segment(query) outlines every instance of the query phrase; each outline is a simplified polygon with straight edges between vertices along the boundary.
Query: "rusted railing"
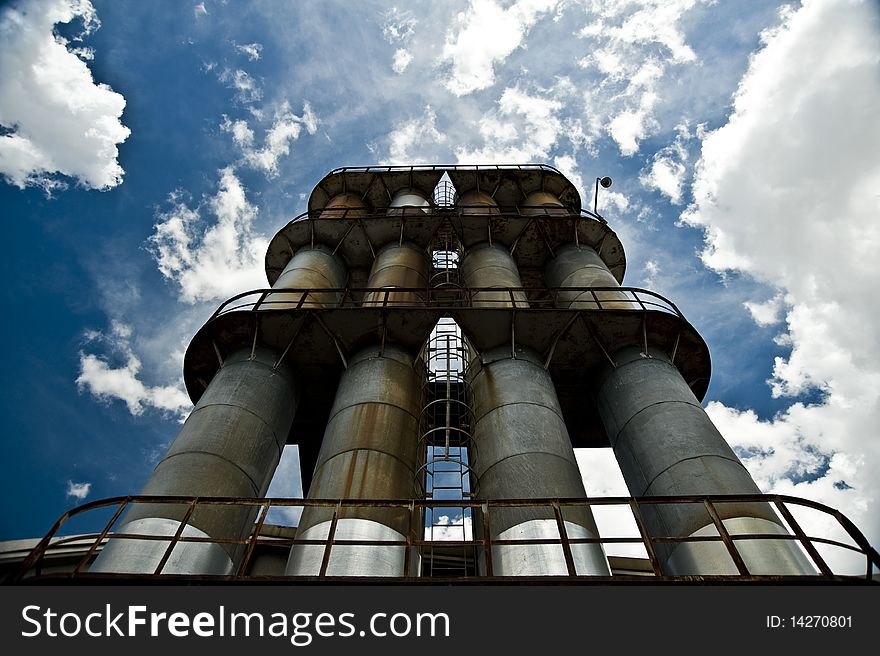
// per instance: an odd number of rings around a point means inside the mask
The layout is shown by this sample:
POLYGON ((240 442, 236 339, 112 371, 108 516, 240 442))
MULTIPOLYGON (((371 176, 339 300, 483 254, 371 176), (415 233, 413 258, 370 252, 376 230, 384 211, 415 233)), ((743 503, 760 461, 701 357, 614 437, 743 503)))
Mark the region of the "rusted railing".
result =
POLYGON ((62 580, 128 579, 256 582, 261 581, 319 581, 376 582, 374 578, 326 575, 333 546, 362 546, 405 547, 406 560, 403 577, 380 579, 384 582, 417 583, 447 582, 604 583, 619 581, 708 581, 731 582, 756 581, 822 581, 877 582, 876 574, 880 568, 880 556, 846 515, 820 503, 784 495, 713 495, 639 498, 621 497, 570 499, 468 500, 368 500, 346 499, 320 500, 265 498, 125 496, 91 502, 66 512, 23 561, 10 583, 48 582, 62 580), (665 572, 657 554, 657 545, 708 541, 722 542, 738 570, 738 575, 675 576, 665 572), (499 577, 492 572, 492 548, 505 545, 547 545, 560 545, 569 571, 566 575, 543 577, 499 577), (751 574, 736 547, 741 540, 791 540, 799 545, 815 566, 815 575, 793 576, 751 574), (389 541, 337 539, 333 533, 337 518, 358 508, 393 508, 409 514, 411 529, 405 540, 389 541), (163 556, 153 573, 131 574, 90 573, 87 566, 111 539, 162 541, 168 543, 163 556), (218 576, 161 573, 177 543, 200 542, 236 546, 242 554, 234 573, 218 576), (639 544, 643 550, 644 575, 587 576, 576 573, 571 546, 580 543, 601 543, 607 551, 611 545, 639 544), (182 527, 197 508, 214 505, 256 506, 258 518, 249 535, 241 538, 199 537, 182 536, 182 527), (643 517, 645 507, 668 504, 701 504, 713 519, 718 535, 684 536, 650 534, 643 517), (288 548, 294 545, 317 545, 325 550, 318 576, 259 576, 249 573, 254 555, 260 547, 288 548), (565 516, 579 507, 614 507, 627 508, 639 535, 618 537, 574 538, 567 536, 565 516), (558 538, 516 540, 491 538, 490 526, 495 509, 512 507, 541 509, 557 520, 558 538), (326 539, 299 539, 269 534, 265 527, 270 509, 303 507, 328 507, 333 516, 326 539), (717 508, 725 503, 758 502, 773 504, 791 533, 730 534, 723 525, 717 508), (173 536, 126 533, 118 531, 125 511, 139 504, 171 504, 186 507, 180 530, 173 536), (470 548, 472 561, 481 563, 482 573, 468 576, 440 577, 419 576, 415 554, 451 547, 470 548), (459 540, 426 540, 425 509, 470 509, 474 518, 471 537, 459 540), (805 508, 822 513, 849 537, 849 543, 825 536, 809 535, 793 515, 792 508, 805 508), (113 509, 112 517, 94 533, 61 536, 70 519, 104 509, 113 509), (820 555, 819 547, 837 549, 864 562, 863 574, 843 573, 820 555), (76 558, 65 571, 44 572, 55 554, 69 554, 75 550, 76 558))
POLYGON ((515 308, 519 311, 559 308, 559 294, 566 294, 565 304, 571 303, 574 309, 663 312, 687 321, 675 304, 659 294, 637 287, 566 287, 562 288, 494 287, 457 287, 445 286, 438 288, 411 287, 376 288, 358 287, 334 288, 283 288, 250 290, 231 297, 218 307, 210 319, 235 311, 259 311, 313 309, 317 306, 324 309, 340 308, 385 307, 423 309, 428 308, 470 308, 475 306, 487 309, 497 308, 504 309, 515 308), (363 304, 362 300, 368 292, 370 300, 363 304), (571 301, 572 295, 577 295, 577 300, 571 301), (629 308, 620 308, 624 304, 629 304, 629 308), (524 294, 528 305, 523 300, 524 294))

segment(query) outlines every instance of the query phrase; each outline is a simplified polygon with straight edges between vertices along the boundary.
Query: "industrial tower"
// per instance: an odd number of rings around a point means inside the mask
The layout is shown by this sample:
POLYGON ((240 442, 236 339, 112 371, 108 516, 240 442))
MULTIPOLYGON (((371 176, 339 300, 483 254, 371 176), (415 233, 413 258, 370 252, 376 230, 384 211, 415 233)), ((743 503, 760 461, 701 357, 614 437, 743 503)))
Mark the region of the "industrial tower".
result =
MULTIPOLYGON (((194 336, 185 356, 185 382, 195 407, 141 494, 262 499, 286 444, 298 444, 308 499, 380 500, 469 499, 484 502, 483 513, 469 506, 457 521, 492 547, 474 558, 475 576, 611 575, 590 506, 564 505, 564 500, 587 497, 572 448, 612 446, 631 495, 637 498, 761 494, 750 475, 701 407, 711 371, 707 345, 672 303, 651 292, 622 286, 626 259, 619 238, 600 214, 582 209, 579 192, 558 170, 545 165, 341 168, 328 173, 311 192, 307 213, 284 226, 271 241, 265 260, 269 289, 238 295, 222 306, 194 336), (529 506, 530 498, 556 502, 529 506)), ((691 539, 656 543, 653 557, 664 575, 738 574, 799 575, 817 573, 770 503, 754 500, 715 504, 673 503, 641 506, 647 533, 691 539), (740 540, 732 558, 729 535, 761 534, 764 539, 740 540)), ((150 540, 112 539, 91 568, 91 572, 150 573, 161 563, 163 573, 223 575, 238 571, 259 506, 137 503, 123 517, 118 532, 167 538, 150 540), (169 537, 184 538, 167 554, 169 537)), ((289 576, 416 576, 428 555, 409 545, 437 523, 401 508, 401 504, 305 506, 285 569, 289 576)))

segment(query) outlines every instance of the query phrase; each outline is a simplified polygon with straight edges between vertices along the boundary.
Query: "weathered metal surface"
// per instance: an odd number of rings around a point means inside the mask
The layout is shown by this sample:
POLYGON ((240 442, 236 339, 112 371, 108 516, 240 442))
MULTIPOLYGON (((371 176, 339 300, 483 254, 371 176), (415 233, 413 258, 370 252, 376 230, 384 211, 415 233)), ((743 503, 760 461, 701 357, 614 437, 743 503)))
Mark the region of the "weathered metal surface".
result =
MULTIPOLYGON (((652 348, 627 347, 613 354, 616 367, 607 368, 597 390, 597 406, 630 493, 634 496, 705 494, 756 494, 761 492, 743 465, 706 414, 679 371, 662 351, 652 348)), ((655 507, 643 509, 649 531, 654 535, 689 536, 714 521, 706 509, 692 505, 655 507)), ((778 524, 780 519, 768 504, 722 504, 717 509, 722 520, 741 517, 758 518, 778 524)), ((792 564, 798 562, 796 555, 780 556, 780 551, 792 545, 767 548, 762 566, 776 570, 776 574, 807 573, 791 570, 792 564)), ((690 569, 702 569, 699 573, 712 574, 717 563, 711 552, 691 549, 680 560, 690 569), (704 564, 700 559, 702 554, 708 558, 704 564)), ((672 549, 669 544, 657 546, 658 556, 671 567, 678 561, 670 561, 672 549)))
MULTIPOLYGON (((332 547, 323 572, 322 568, 327 551, 324 544, 294 546, 286 573, 299 576, 345 576, 360 577, 365 576, 402 577, 405 565, 406 547, 402 545, 363 545, 337 544, 332 547)), ((405 542, 405 536, 382 523, 366 519, 354 518, 342 518, 334 525, 334 540, 405 542)), ((305 540, 328 540, 332 521, 324 521, 297 533, 297 538, 305 540)))
POLYGON ((375 260, 366 286, 380 290, 398 287, 410 288, 414 290, 388 293, 384 291, 369 292, 364 295, 362 302, 364 306, 377 305, 393 306, 398 305, 406 305, 411 306, 416 303, 425 301, 428 279, 429 258, 425 250, 414 244, 407 242, 401 243, 393 242, 380 249, 375 260))
MULTIPOLYGON (((789 539, 782 540, 762 539, 751 540, 743 539, 735 542, 735 549, 750 575, 784 575, 815 574, 816 570, 798 545, 789 539)), ((666 565, 667 573, 678 575, 697 575, 702 574, 725 575, 736 575, 740 573, 726 545, 720 541, 692 542, 680 543, 673 547, 666 565)), ((787 530, 775 522, 755 517, 735 517, 723 520, 724 527, 729 535, 759 534, 764 535, 790 535, 787 530)), ((693 538, 720 535, 714 523, 696 530, 688 536, 693 538)), ((726 504, 716 504, 720 510, 726 504)))
MULTIPOLYGON (((586 288, 595 287, 614 287, 619 285, 617 280, 593 248, 572 243, 561 247, 555 252, 555 256, 547 265, 545 272, 546 286, 559 288, 572 287, 586 288)), ((637 309, 638 306, 628 301, 626 294, 612 291, 599 292, 595 295, 585 291, 562 291, 557 295, 556 302, 561 307, 584 309, 602 307, 606 309, 637 309)))
POLYGON ((273 285, 295 251, 317 243, 328 245, 345 261, 353 279, 362 285, 372 265, 375 253, 381 245, 394 241, 409 241, 426 250, 440 233, 454 234, 466 249, 487 240, 511 249, 526 286, 542 286, 545 265, 559 247, 571 243, 578 243, 595 248, 618 282, 623 279, 626 262, 624 250, 617 236, 607 224, 588 214, 568 213, 558 216, 545 213, 527 217, 517 208, 506 210, 465 215, 469 208, 437 209, 410 206, 396 209, 392 217, 384 207, 366 216, 298 217, 282 228, 270 242, 265 261, 268 282, 273 285))
MULTIPOLYGON (((179 495, 261 497, 265 494, 288 437, 297 405, 297 388, 292 370, 283 363, 276 367, 277 353, 269 349, 259 347, 241 349, 229 356, 206 389, 162 460, 158 464, 143 489, 144 495, 179 495)), ((247 534, 254 519, 255 508, 239 507, 204 507, 187 517, 187 506, 140 504, 129 512, 124 521, 150 520, 147 524, 162 527, 164 523, 151 521, 162 518, 186 524, 213 537, 240 537, 247 534)), ((120 566, 131 567, 135 557, 121 547, 102 559, 103 571, 115 571, 118 557, 120 566)), ((234 560, 241 555, 229 546, 228 555, 234 560)), ((149 554, 143 554, 145 568, 150 566, 149 554)))
MULTIPOLYGON (((475 425, 473 431, 472 449, 477 498, 486 499, 557 497, 585 497, 584 487, 552 381, 538 354, 519 348, 514 359, 508 347, 481 355, 483 365, 474 373, 472 382, 475 425)), ((549 520, 555 522, 553 511, 545 507, 504 509, 494 512, 489 529, 493 538, 503 539, 501 534, 532 535, 549 520)), ((498 574, 512 574, 518 571, 548 575, 556 572, 558 545, 534 545, 530 548, 533 558, 532 569, 523 570, 521 547, 500 550, 498 563, 493 557, 493 571, 498 574), (542 562, 551 569, 539 572, 542 562)), ((595 545, 582 545, 590 573, 600 575, 609 573, 602 548, 595 545)), ((567 520, 578 524, 588 536, 597 536, 597 529, 589 508, 580 508, 568 515, 567 520)))
MULTIPOLYGON (((128 522, 119 528, 119 533, 139 534, 157 536, 168 536, 169 540, 147 540, 132 538, 110 538, 89 569, 89 573, 142 574, 151 574, 156 571, 167 551, 173 537, 179 533, 183 537, 211 538, 208 534, 190 525, 181 526, 181 522, 157 517, 149 517, 128 522)), ((160 573, 166 575, 228 575, 234 572, 233 561, 221 544, 207 542, 184 542, 176 542, 160 573)))
MULTIPOLYGON (((296 252, 274 283, 272 288, 304 288, 316 290, 326 289, 339 290, 345 286, 347 274, 345 264, 338 256, 334 256, 327 246, 317 244, 313 247, 305 247, 296 252)), ((310 307, 321 307, 327 305, 337 305, 342 297, 338 291, 327 292, 313 291, 307 294, 281 293, 267 295, 262 304, 261 310, 270 310, 287 306, 310 307)))
MULTIPOLYGON (((631 508, 641 537, 601 537, 595 540, 608 544, 640 543, 650 556, 650 561, 639 560, 639 580, 617 569, 612 576, 517 577, 516 584, 605 584, 623 581, 740 583, 763 582, 880 584, 874 573, 880 568, 880 556, 863 534, 842 512, 814 501, 788 495, 752 495, 688 495, 669 497, 612 497, 569 499, 511 499, 490 501, 458 500, 455 505, 472 511, 485 531, 475 530, 474 540, 438 541, 411 535, 399 544, 430 555, 437 549, 443 550, 469 548, 489 566, 495 546, 525 547, 540 543, 561 546, 570 573, 576 569, 578 545, 594 539, 574 537, 565 518, 572 509, 598 506, 631 508), (673 542, 683 544, 723 544, 733 560, 743 567, 737 574, 695 575, 675 575, 662 571, 653 554, 656 545, 673 542), (706 529, 703 534, 673 538, 648 535, 642 516, 644 508, 684 504, 705 507, 713 518, 721 539, 706 529), (810 555, 818 571, 797 575, 749 573, 739 546, 747 554, 752 544, 767 540, 771 542, 794 541, 810 555), (499 509, 532 507, 539 504, 553 511, 559 530, 556 536, 493 541, 489 537, 491 519, 499 509), (794 535, 786 537, 778 532, 778 525, 755 523, 748 525, 719 519, 718 507, 730 503, 771 503, 785 517, 794 535), (809 509, 826 517, 827 532, 808 536, 792 515, 792 509, 809 509), (827 554, 829 549, 861 559, 861 571, 827 563, 819 553, 817 545, 827 554), (757 528, 757 533, 741 532, 757 528)), ((180 496, 158 497, 126 497, 92 500, 64 513, 21 563, 16 573, 4 583, 47 583, 76 579, 84 581, 140 581, 154 583, 217 581, 292 583, 296 582, 401 583, 478 584, 510 582, 510 578, 495 576, 462 576, 436 575, 419 580, 417 554, 412 555, 401 577, 359 577, 326 575, 293 577, 264 574, 254 560, 260 560, 260 549, 270 547, 275 554, 289 544, 301 544, 286 527, 268 526, 263 523, 270 508, 326 508, 331 509, 374 508, 399 509, 414 518, 421 517, 424 511, 448 506, 449 500, 410 499, 266 499, 180 496), (91 557, 116 536, 123 540, 174 543, 173 554, 186 545, 209 544, 238 544, 246 555, 232 574, 121 574, 90 572, 86 568, 91 557), (126 508, 143 504, 179 505, 194 509, 227 505, 263 509, 249 536, 239 539, 199 537, 195 532, 184 536, 185 526, 180 525, 174 535, 142 535, 122 537, 114 525, 126 508), (74 517, 100 510, 105 525, 94 534, 57 535, 70 530, 66 523, 74 517), (71 569, 57 570, 55 557, 62 557, 71 569), (75 565, 70 557, 79 558, 75 565)), ((348 540, 336 534, 329 542, 316 541, 320 547, 391 547, 390 535, 348 540)), ((337 528, 346 523, 337 519, 337 528)))
MULTIPOLYGON (((461 274, 466 287, 484 288, 519 289, 522 285, 516 263, 505 246, 485 242, 467 249, 461 263, 461 274)), ((524 291, 516 291, 512 293, 505 291, 478 291, 471 296, 471 307, 492 307, 496 308, 513 307, 528 308, 528 303, 524 291)))
MULTIPOLYGON (((570 545, 573 570, 569 571, 556 519, 538 519, 524 522, 503 531, 497 535, 497 539, 522 541, 529 540, 555 540, 558 544, 512 544, 494 545, 491 550, 495 576, 558 576, 579 575, 583 576, 610 575, 608 563, 601 549, 594 544, 578 543, 570 545)), ((580 524, 568 521, 564 521, 567 539, 598 538, 598 532, 592 532, 580 524)))
MULTIPOLYGON (((415 498, 413 482, 418 465, 418 422, 421 386, 410 355, 397 347, 386 345, 383 350, 379 346, 366 349, 352 356, 341 378, 327 425, 308 494, 309 498, 415 498)), ((314 527, 328 523, 334 518, 363 520, 350 525, 352 530, 374 534, 371 524, 379 524, 398 534, 406 534, 410 527, 408 513, 395 509, 363 509, 347 510, 336 516, 329 509, 309 508, 304 511, 299 524, 298 536, 304 535, 314 527)), ((359 558, 345 551, 329 556, 334 568, 357 567, 344 573, 357 576, 388 575, 388 562, 397 562, 396 556, 359 558)), ((312 551, 294 546, 287 569, 290 574, 301 574, 299 567, 311 568, 313 561, 312 551)), ((392 575, 402 575, 402 569, 392 575)))

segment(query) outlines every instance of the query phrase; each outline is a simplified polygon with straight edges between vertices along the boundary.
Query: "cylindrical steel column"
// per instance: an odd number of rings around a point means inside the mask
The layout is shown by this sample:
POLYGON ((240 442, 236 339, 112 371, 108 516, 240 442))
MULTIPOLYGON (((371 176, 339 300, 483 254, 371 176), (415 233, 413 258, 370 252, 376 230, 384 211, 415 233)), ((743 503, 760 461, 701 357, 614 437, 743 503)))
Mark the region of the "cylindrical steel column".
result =
MULTIPOLYGON (((394 346, 386 346, 382 352, 377 346, 365 349, 351 357, 341 379, 325 432, 308 497, 314 499, 414 499, 414 478, 418 465, 418 418, 420 407, 420 379, 413 367, 413 357, 394 346)), ((403 541, 410 527, 409 511, 399 508, 348 508, 338 514, 334 539, 341 540, 403 541)), ((405 546, 382 546, 334 545, 332 549, 326 574, 340 576, 403 576, 406 555, 405 546)), ((325 549, 323 545, 297 545, 292 548, 287 567, 289 575, 319 575, 325 549)), ((297 532, 297 539, 327 539, 331 525, 333 509, 305 508, 297 532)))
POLYGON ((520 207, 521 213, 526 216, 559 216, 568 214, 561 201, 552 193, 545 191, 534 191, 527 195, 520 207))
POLYGON ((466 288, 501 288, 505 291, 478 291, 471 294, 472 307, 504 308, 509 307, 528 307, 526 295, 521 289, 522 284, 516 264, 507 248, 502 245, 485 242, 468 249, 461 264, 461 275, 466 288))
POLYGON ((368 288, 387 289, 398 287, 416 288, 420 291, 385 292, 381 291, 372 291, 365 294, 363 304, 367 306, 372 305, 388 306, 420 304, 424 302, 428 283, 429 260, 425 250, 410 242, 393 242, 380 249, 375 258, 367 284, 368 288))
MULTIPOLYGON (((545 271, 545 281, 549 288, 584 287, 620 287, 618 282, 596 251, 592 247, 572 243, 561 247, 555 252, 555 257, 548 262, 545 271)), ((561 290, 557 292, 556 303, 558 307, 577 309, 634 309, 634 303, 627 301, 625 292, 601 291, 597 292, 578 290, 567 291, 561 290)))
POLYGON ((305 247, 298 250, 287 264, 272 287, 274 289, 290 288, 295 289, 310 289, 308 293, 298 292, 269 293, 261 305, 261 309, 270 310, 283 309, 293 307, 314 307, 333 306, 339 303, 341 295, 339 291, 327 292, 315 291, 323 289, 340 289, 345 287, 347 272, 344 262, 326 246, 317 243, 314 247, 305 247))
MULTIPOLYGON (((141 494, 167 496, 224 496, 258 498, 264 496, 286 443, 297 405, 297 393, 293 372, 283 363, 277 366, 278 354, 257 346, 252 355, 251 348, 242 349, 227 358, 201 397, 165 456, 156 467, 141 494)), ((183 530, 182 536, 239 539, 249 536, 259 506, 201 505, 192 514, 183 530)), ((163 570, 165 574, 227 574, 232 572, 242 549, 237 545, 191 542, 178 542, 163 570)), ((167 540, 111 539, 89 570, 93 572, 153 573, 168 546, 167 540)), ((187 505, 157 504, 138 504, 127 513, 119 532, 174 536, 187 510, 187 505)))
MULTIPOLYGON (((759 494, 760 490, 736 455, 713 424, 677 369, 663 352, 651 348, 646 355, 639 347, 625 347, 613 355, 615 367, 609 367, 600 382, 597 395, 598 409, 629 490, 633 496, 740 494, 759 494)), ((723 542, 718 540, 655 545, 665 573, 679 575, 738 574, 723 542)), ((814 570, 798 546, 791 540, 734 541, 750 573, 781 575, 814 574, 814 570)), ((652 536, 706 536, 719 535, 709 514, 701 504, 676 504, 672 505, 643 505, 642 510, 652 536)), ((718 503, 716 507, 727 531, 732 535, 750 533, 788 534, 773 510, 767 503, 718 503)))
POLYGON ((428 212, 432 205, 429 194, 420 189, 414 188, 406 188, 396 191, 389 204, 389 208, 386 213, 390 216, 405 215, 413 215, 418 214, 417 210, 424 212, 428 212))
MULTIPOLYGON (((511 357, 510 346, 484 354, 472 383, 474 399, 474 466, 478 497, 483 499, 548 498, 585 498, 586 493, 552 381, 538 354, 518 348, 515 358, 511 357)), ((495 545, 492 550, 493 575, 504 576, 564 575, 569 574, 561 543, 529 545, 495 545)), ((526 507, 522 508, 497 508, 490 512, 490 531, 492 539, 505 540, 549 539, 560 540, 559 525, 551 507, 526 507)), ((607 562, 600 544, 571 544, 571 549, 576 573, 582 575, 610 575, 607 562)), ((567 538, 598 538, 598 532, 589 507, 562 507, 567 538)))

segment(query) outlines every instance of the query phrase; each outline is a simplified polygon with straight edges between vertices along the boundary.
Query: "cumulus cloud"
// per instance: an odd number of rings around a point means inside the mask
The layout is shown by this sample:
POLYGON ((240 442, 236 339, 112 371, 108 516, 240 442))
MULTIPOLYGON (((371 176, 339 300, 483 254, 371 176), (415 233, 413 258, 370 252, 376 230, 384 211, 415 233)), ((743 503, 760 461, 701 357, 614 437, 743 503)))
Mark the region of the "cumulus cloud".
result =
POLYGON ((66 496, 78 499, 79 500, 84 500, 90 492, 91 484, 90 482, 76 483, 71 480, 67 480, 66 496))
POLYGON ((298 116, 292 112, 289 103, 285 101, 275 113, 272 124, 266 132, 262 147, 256 148, 254 144, 255 136, 247 121, 241 119, 232 121, 226 115, 220 129, 232 134, 234 143, 241 149, 244 162, 249 166, 266 174, 270 179, 278 176, 278 162, 290 153, 290 143, 299 139, 303 127, 311 136, 317 131, 318 119, 309 102, 305 101, 302 115, 298 116))
POLYGON ((252 225, 258 211, 247 199, 245 189, 231 166, 220 171, 219 189, 215 195, 206 199, 195 208, 188 207, 180 191, 173 193, 169 198, 171 209, 158 215, 159 220, 149 241, 149 248, 163 276, 179 286, 180 299, 187 303, 225 298, 247 289, 266 287, 263 259, 268 243, 267 237, 253 232, 252 225), (214 222, 206 226, 205 214, 213 216, 214 222))
POLYGON ((392 64, 392 68, 395 73, 402 74, 413 60, 413 55, 407 50, 403 48, 400 48, 395 51, 392 64))
MULTIPOLYGON (((880 46, 876 37, 880 28, 880 13, 875 3, 853 0, 805 1, 801 7, 783 9, 779 25, 762 33, 762 48, 755 53, 734 97, 733 112, 726 125, 704 136, 693 188, 694 201, 681 216, 684 223, 705 230, 704 263, 715 271, 740 270, 784 293, 789 355, 775 357, 771 386, 774 397, 796 396, 817 390, 822 396, 821 403, 796 403, 767 423, 751 414, 713 404, 710 412, 727 430, 727 438, 742 449, 758 448, 746 463, 767 490, 796 492, 834 506, 856 508, 854 519, 875 543, 880 539, 880 485, 875 473, 880 465, 880 442, 871 438, 880 419, 880 337, 876 328, 880 315, 872 300, 880 283, 880 271, 873 260, 880 243, 880 226, 876 219, 880 171, 876 146, 880 141, 880 46), (799 462, 813 463, 818 453, 825 463, 804 480, 796 470, 799 462), (756 430, 773 447, 770 451, 752 443, 756 430)), ((775 300, 770 305, 752 304, 749 309, 759 322, 772 320, 775 300)))
POLYGON ((517 0, 506 7, 495 0, 472 0, 468 9, 456 16, 453 26, 447 34, 442 54, 442 60, 451 64, 451 71, 445 82, 447 89, 459 97, 491 86, 495 80, 494 66, 505 59, 520 46, 531 27, 541 18, 556 7, 558 0, 517 0))
POLYGON ((181 382, 176 385, 161 386, 149 386, 140 379, 142 364, 131 347, 132 328, 120 322, 113 320, 110 334, 87 330, 85 337, 90 344, 102 343, 110 350, 110 355, 121 361, 122 365, 114 366, 107 357, 80 352, 80 371, 75 383, 80 391, 87 391, 100 400, 108 403, 115 399, 123 401, 132 415, 141 415, 149 407, 183 419, 192 406, 181 382))
MULTIPOLYGON (((397 164, 427 162, 431 160, 438 144, 444 144, 447 138, 445 134, 441 133, 436 126, 437 116, 432 106, 426 106, 421 116, 395 124, 388 136, 388 155, 384 163, 395 165, 397 164)), ((376 152, 375 145, 370 148, 376 152)))
MULTIPOLYGON (((474 163, 501 163, 546 161, 557 142, 563 127, 559 114, 564 104, 550 94, 531 93, 516 86, 505 89, 497 103, 496 108, 478 121, 479 132, 483 145, 475 148, 464 146, 456 148, 456 156, 459 162, 474 163)), ((562 160, 570 169, 573 160, 562 160)))
POLYGON ((658 151, 653 155, 650 167, 642 171, 639 178, 642 185, 649 189, 654 189, 668 197, 673 204, 681 204, 687 169, 686 165, 688 158, 687 142, 692 138, 686 124, 681 124, 676 127, 677 134, 672 144, 658 151))
POLYGON ((82 32, 73 41, 84 39, 101 25, 89 0, 30 0, 0 10, 0 172, 7 182, 21 188, 37 186, 49 191, 67 186, 59 175, 71 178, 84 188, 105 190, 121 184, 124 172, 117 160, 117 145, 125 141, 131 132, 120 121, 126 100, 104 83, 96 83, 86 62, 94 56, 89 49, 72 47, 69 41, 53 33, 54 25, 79 20, 83 25, 82 32))
POLYGON ((752 317, 756 324, 760 326, 769 326, 779 323, 780 319, 780 315, 784 307, 782 294, 778 294, 773 297, 763 302, 758 302, 748 301, 743 304, 752 317))

